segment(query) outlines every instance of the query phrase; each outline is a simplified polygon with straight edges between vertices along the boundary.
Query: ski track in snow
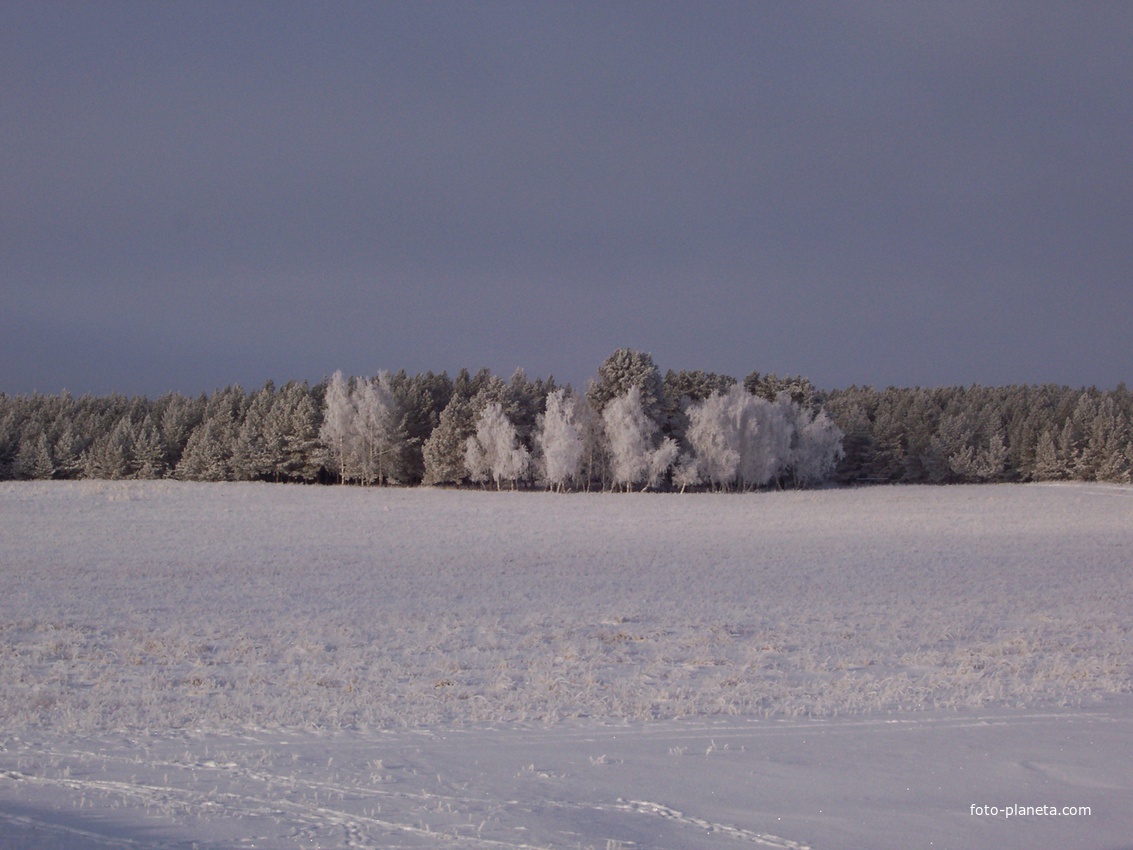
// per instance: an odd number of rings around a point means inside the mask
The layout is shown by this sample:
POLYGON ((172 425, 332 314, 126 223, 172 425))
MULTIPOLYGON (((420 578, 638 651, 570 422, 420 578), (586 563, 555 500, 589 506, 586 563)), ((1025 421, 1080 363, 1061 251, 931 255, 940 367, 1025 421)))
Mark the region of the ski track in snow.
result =
POLYGON ((0 484, 0 850, 295 848, 689 848, 751 845, 783 848, 906 847, 928 835, 937 847, 1117 848, 1133 829, 1107 806, 1132 794, 1130 604, 1133 599, 1133 487, 1082 485, 875 489, 738 496, 560 495, 122 482, 0 484), (968 816, 968 803, 1046 803, 1095 805, 1099 814, 1079 822, 1002 824, 968 816), (923 758, 903 787, 903 754, 911 749, 923 758))

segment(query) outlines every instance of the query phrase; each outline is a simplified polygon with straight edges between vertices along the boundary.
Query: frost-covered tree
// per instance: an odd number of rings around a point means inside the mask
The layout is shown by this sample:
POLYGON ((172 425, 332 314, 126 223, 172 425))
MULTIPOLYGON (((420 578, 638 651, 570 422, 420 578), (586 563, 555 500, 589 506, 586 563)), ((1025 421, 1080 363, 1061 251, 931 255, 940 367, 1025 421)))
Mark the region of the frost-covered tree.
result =
POLYGON ((391 377, 391 386, 401 411, 400 431, 402 435, 401 454, 399 465, 400 473, 405 481, 419 483, 423 479, 425 472, 423 445, 440 422, 441 414, 452 398, 454 391, 454 383, 446 373, 436 374, 429 372, 410 377, 402 370, 391 377))
POLYGON ((263 388, 252 394, 243 421, 238 430, 231 462, 234 480, 271 480, 278 466, 282 449, 283 435, 273 427, 272 411, 276 401, 274 383, 269 380, 263 388))
POLYGON ((790 463, 793 431, 789 397, 783 394, 774 402, 755 396, 742 402, 741 444, 740 481, 744 487, 764 487, 783 473, 790 463))
POLYGON ((57 476, 68 479, 78 477, 82 469, 82 455, 83 447, 81 439, 76 431, 73 423, 68 419, 63 424, 56 439, 51 453, 55 464, 57 476))
POLYGON ((422 483, 426 485, 434 485, 462 482, 468 475, 465 458, 467 440, 476 430, 470 401, 461 395, 455 393, 441 414, 439 423, 423 446, 424 477, 422 483))
POLYGON ((363 484, 380 483, 398 478, 396 472, 401 441, 400 416, 388 372, 382 372, 373 380, 363 380, 356 383, 353 393, 353 400, 357 418, 355 429, 359 437, 357 466, 363 484))
POLYGON ((629 349, 619 349, 604 361, 598 370, 598 380, 588 389, 587 398, 597 413, 603 414, 607 405, 616 398, 624 396, 633 388, 638 388, 639 402, 646 416, 659 424, 661 416, 661 407, 664 391, 661 375, 650 354, 629 349))
POLYGON ((627 393, 608 402, 602 416, 609 450, 614 485, 629 490, 638 483, 644 483, 645 488, 656 487, 677 458, 679 447, 672 438, 665 438, 656 448, 653 440, 659 426, 644 411, 639 387, 633 386, 627 393))
POLYGON ((526 472, 530 457, 528 450, 519 443, 517 431, 505 414, 500 403, 492 401, 480 414, 476 422, 476 432, 466 439, 465 464, 473 481, 482 482, 492 479, 499 490, 503 481, 514 482, 526 472))
POLYGON ((83 472, 85 477, 92 478, 115 480, 130 478, 134 473, 135 430, 128 414, 118 419, 112 430, 99 436, 86 451, 83 460, 83 472))
POLYGON ((579 467, 579 476, 583 487, 589 492, 592 486, 596 485, 603 489, 611 482, 611 463, 609 447, 602 418, 593 408, 585 396, 579 396, 574 411, 574 418, 579 430, 582 442, 582 451, 579 467))
POLYGON ((358 455, 357 448, 360 438, 357 430, 358 416, 350 386, 342 371, 338 370, 333 375, 327 387, 324 404, 324 418, 318 436, 326 447, 331 464, 341 484, 354 479, 358 474, 351 464, 358 455))
POLYGON ((355 378, 347 379, 337 371, 327 385, 324 416, 319 435, 341 482, 357 482, 367 485, 398 479, 402 450, 401 418, 389 373, 382 372, 374 379, 355 378))
POLYGON ((1048 430, 1044 430, 1039 436, 1037 443, 1033 468, 1031 477, 1036 481, 1047 481, 1062 480, 1067 477, 1067 469, 1059 455, 1054 435, 1048 430))
POLYGON ((190 436, 203 419, 208 400, 203 396, 193 399, 177 394, 170 394, 160 399, 156 407, 160 412, 158 423, 163 444, 166 448, 165 465, 167 469, 175 469, 179 463, 190 436))
POLYGON ((796 410, 795 426, 796 432, 791 461, 792 473, 797 486, 807 486, 823 482, 832 476, 843 453, 843 433, 834 421, 823 411, 816 413, 795 404, 796 410))
POLYGON ((168 470, 166 463, 166 450, 161 437, 160 430, 154 423, 148 414, 137 430, 133 443, 134 478, 149 480, 163 478, 168 470))
POLYGON ((646 487, 655 489, 659 487, 667 473, 671 470, 678 458, 679 452, 679 444, 672 437, 664 437, 657 448, 650 453, 648 467, 646 471, 646 487))
POLYGON ((282 389, 273 411, 273 418, 278 420, 276 427, 283 431, 283 445, 277 477, 283 480, 302 482, 312 482, 318 479, 322 466, 322 447, 319 438, 322 417, 311 388, 306 383, 290 382, 282 389))
POLYGON ((16 476, 20 478, 42 480, 54 478, 56 468, 55 463, 52 457, 49 443, 46 433, 42 430, 38 430, 38 434, 28 433, 21 441, 15 463, 16 476))
POLYGON ((616 397, 606 404, 602 416, 611 457, 614 485, 623 487, 628 491, 633 485, 643 480, 649 467, 652 450, 652 436, 656 430, 656 424, 647 417, 642 407, 640 389, 633 385, 626 394, 616 397))
MULTIPOLYGON (((703 401, 690 405, 687 410, 688 424, 686 436, 695 454, 695 468, 698 478, 720 489, 730 487, 737 478, 741 457, 741 429, 751 420, 742 416, 743 397, 752 398, 741 387, 725 393, 715 392, 703 401)), ((685 485, 694 483, 689 470, 681 475, 685 485)))
POLYGON ((687 437, 695 453, 697 469, 701 480, 725 490, 735 484, 745 489, 764 486, 784 472, 791 463, 791 446, 794 430, 791 399, 784 393, 774 402, 753 395, 741 386, 735 384, 725 393, 717 392, 698 404, 691 405, 687 412, 689 422, 687 437))
POLYGON ((698 460, 695 455, 688 453, 682 453, 679 458, 673 472, 673 485, 679 487, 682 494, 689 487, 695 486, 701 482, 701 475, 698 468, 698 460))
POLYGON ((176 478, 184 480, 217 482, 231 480, 230 454, 225 444, 227 435, 224 423, 219 418, 211 417, 201 423, 192 433, 174 473, 176 478))
POLYGON ((564 489, 567 483, 577 474, 584 450, 583 435, 574 417, 578 401, 575 396, 566 394, 565 390, 559 389, 550 393, 546 399, 546 411, 539 418, 537 441, 542 453, 544 477, 550 487, 560 491, 564 489))

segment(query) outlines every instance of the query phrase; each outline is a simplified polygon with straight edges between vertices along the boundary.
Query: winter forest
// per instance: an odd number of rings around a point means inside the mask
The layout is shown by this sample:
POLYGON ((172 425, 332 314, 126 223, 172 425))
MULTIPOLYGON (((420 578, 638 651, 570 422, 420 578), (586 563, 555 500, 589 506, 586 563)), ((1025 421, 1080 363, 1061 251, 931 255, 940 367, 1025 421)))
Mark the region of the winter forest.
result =
POLYGON ((812 486, 824 483, 943 483, 1065 480, 1130 481, 1133 474, 1133 395, 1122 385, 1111 391, 1050 386, 818 390, 805 378, 751 373, 743 380, 701 371, 667 371, 663 376, 650 355, 622 348, 606 359, 585 393, 517 372, 506 381, 488 371, 407 375, 404 371, 349 378, 339 373, 315 385, 294 382, 247 392, 238 385, 194 398, 172 393, 153 400, 142 397, 0 396, 0 479, 165 478, 205 481, 232 480, 373 485, 435 485, 568 490, 742 490, 812 486))

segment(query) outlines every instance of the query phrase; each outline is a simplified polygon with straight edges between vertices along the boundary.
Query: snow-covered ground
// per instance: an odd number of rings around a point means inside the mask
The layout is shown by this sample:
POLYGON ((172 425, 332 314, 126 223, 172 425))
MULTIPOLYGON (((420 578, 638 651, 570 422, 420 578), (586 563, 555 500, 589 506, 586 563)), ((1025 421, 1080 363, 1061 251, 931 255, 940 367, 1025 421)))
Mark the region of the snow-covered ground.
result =
POLYGON ((1082 485, 887 488, 741 495, 549 494, 125 482, 0 484, 0 848, 458 847, 681 848, 744 846, 839 848, 935 847, 1133 848, 1133 622, 1133 487, 1082 485), (1089 806, 1089 815, 1005 814, 1008 806, 1089 806), (1000 815, 972 814, 972 806, 999 807, 1000 815))

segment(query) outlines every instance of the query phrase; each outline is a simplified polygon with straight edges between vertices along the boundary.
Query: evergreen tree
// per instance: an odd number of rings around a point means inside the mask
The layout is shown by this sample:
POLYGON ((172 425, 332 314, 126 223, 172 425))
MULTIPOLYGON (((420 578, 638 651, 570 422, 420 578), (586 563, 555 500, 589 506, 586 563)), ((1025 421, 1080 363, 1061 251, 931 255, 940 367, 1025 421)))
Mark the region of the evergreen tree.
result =
POLYGON ((56 467, 57 476, 66 479, 77 478, 82 471, 82 459, 83 445, 72 423, 69 418, 63 425, 58 436, 55 441, 52 453, 56 467))
POLYGON ((280 429, 283 435, 281 456, 276 472, 277 480, 308 483, 318 480, 325 458, 319 435, 322 422, 321 406, 316 400, 314 392, 306 383, 289 382, 282 390, 273 411, 273 420, 277 419, 279 424, 271 427, 280 429))
POLYGON ((791 400, 803 407, 810 407, 814 404, 816 392, 810 380, 802 376, 789 376, 781 378, 773 373, 761 376, 758 371, 753 371, 743 380, 743 387, 751 394, 772 402, 777 401, 782 393, 787 393, 791 400))
POLYGON ((263 388, 253 393, 237 433, 231 461, 232 473, 235 480, 273 480, 280 463, 283 446, 283 435, 275 426, 272 414, 276 399, 274 383, 268 380, 263 388))
POLYGON ((231 480, 230 452, 226 444, 228 435, 226 425, 220 417, 208 417, 192 433, 174 473, 176 478, 182 480, 216 482, 231 480))
POLYGON ((133 442, 133 476, 140 479, 158 479, 164 477, 168 471, 166 464, 166 450, 162 441, 159 428, 155 426, 148 414, 136 432, 133 442))
POLYGON ((191 400, 179 394, 169 394, 158 401, 156 408, 161 411, 159 420, 162 442, 166 449, 165 463, 166 469, 175 469, 179 463, 190 436, 203 420, 208 399, 203 396, 191 400))
POLYGON ((134 427, 127 413, 120 418, 109 433, 105 433, 95 440, 85 453, 83 464, 84 477, 115 480, 133 477, 136 468, 134 464, 134 446, 135 440, 134 427))
POLYGON ((598 368, 598 379, 588 390, 587 397, 591 405, 599 415, 604 414, 606 406, 616 398, 623 397, 635 387, 638 391, 639 402, 645 415, 657 424, 661 417, 661 404, 664 390, 660 373, 650 354, 626 349, 618 349, 598 368))
POLYGON ((422 447, 425 471, 422 484, 435 485, 462 482, 468 475, 465 458, 467 440, 475 433, 474 421, 471 403, 460 394, 455 394, 442 413, 439 423, 422 447))
POLYGON ((1054 436, 1050 430, 1044 430, 1039 437, 1037 445, 1031 478, 1036 481, 1052 481, 1065 479, 1067 471, 1059 455, 1054 436))
POLYGON ((28 428, 21 440, 15 463, 15 476, 22 479, 46 480, 53 478, 55 474, 55 465, 50 449, 46 434, 40 429, 36 435, 35 429, 28 428))
POLYGON ((420 483, 425 473, 423 446, 439 423, 441 414, 450 401, 454 393, 453 382, 445 372, 438 375, 430 372, 410 377, 402 370, 391 377, 391 387, 401 412, 400 431, 402 435, 400 473, 406 482, 420 483))

